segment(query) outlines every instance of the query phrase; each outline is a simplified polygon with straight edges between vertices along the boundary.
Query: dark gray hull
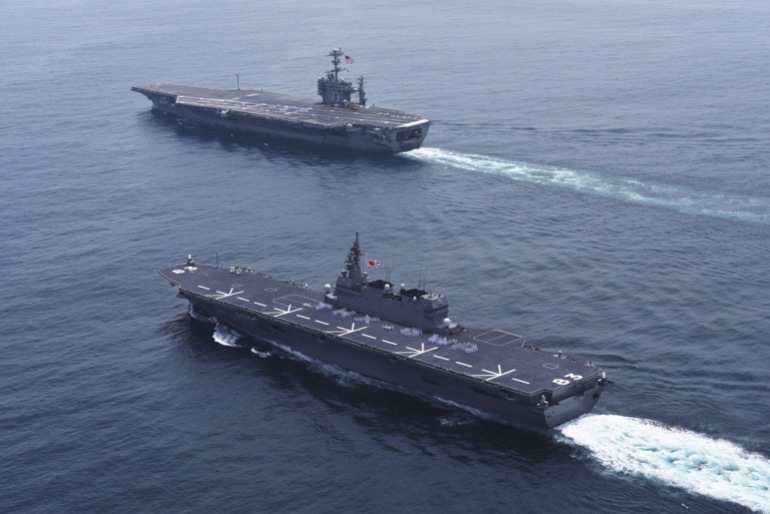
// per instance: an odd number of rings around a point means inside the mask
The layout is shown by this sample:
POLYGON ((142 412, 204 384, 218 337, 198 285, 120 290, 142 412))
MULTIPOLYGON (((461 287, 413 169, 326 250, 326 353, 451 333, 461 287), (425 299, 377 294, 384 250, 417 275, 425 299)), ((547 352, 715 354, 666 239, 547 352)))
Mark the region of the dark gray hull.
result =
POLYGON ((158 84, 145 86, 134 86, 132 90, 141 93, 151 100, 155 110, 175 117, 184 122, 226 132, 263 137, 273 137, 293 141, 357 150, 390 153, 397 153, 419 148, 427 135, 430 124, 429 120, 397 110, 372 107, 360 107, 356 108, 326 105, 312 99, 256 90, 227 90, 158 84))
POLYGON ((520 343, 521 337, 501 331, 468 331, 457 337, 460 346, 470 344, 480 347, 471 354, 445 345, 425 335, 404 335, 403 328, 385 322, 342 319, 338 311, 318 310, 323 304, 323 295, 291 283, 275 280, 259 274, 207 267, 180 267, 158 270, 161 275, 178 288, 178 295, 188 300, 199 313, 211 317, 257 340, 284 346, 311 358, 396 386, 411 394, 437 398, 463 406, 489 413, 513 423, 542 427, 554 427, 590 411, 599 399, 607 384, 600 370, 593 365, 538 351, 520 343))

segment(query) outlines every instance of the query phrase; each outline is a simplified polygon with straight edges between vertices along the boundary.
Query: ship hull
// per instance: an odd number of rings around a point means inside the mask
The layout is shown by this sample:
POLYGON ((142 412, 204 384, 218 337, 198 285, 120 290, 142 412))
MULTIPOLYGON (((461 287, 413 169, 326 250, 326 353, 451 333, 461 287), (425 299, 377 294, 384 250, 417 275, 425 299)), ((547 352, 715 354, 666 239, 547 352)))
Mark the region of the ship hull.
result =
POLYGON ((177 118, 182 124, 198 126, 227 133, 266 138, 278 138, 282 140, 371 152, 388 153, 399 153, 419 148, 427 135, 430 124, 428 120, 393 110, 376 108, 355 110, 348 108, 327 106, 309 99, 260 91, 222 90, 158 85, 131 88, 150 99, 154 110, 177 118))
POLYGON ((590 411, 598 401, 605 387, 601 382, 594 382, 590 388, 577 395, 566 397, 554 405, 538 406, 529 398, 509 394, 492 384, 488 385, 461 375, 448 374, 422 365, 405 357, 386 354, 367 347, 351 347, 319 332, 257 315, 245 316, 214 300, 181 292, 180 296, 187 299, 196 311, 206 316, 211 317, 259 341, 288 348, 312 359, 335 365, 341 368, 397 387, 408 394, 436 399, 454 404, 459 407, 490 414, 498 420, 517 425, 552 428, 590 411))

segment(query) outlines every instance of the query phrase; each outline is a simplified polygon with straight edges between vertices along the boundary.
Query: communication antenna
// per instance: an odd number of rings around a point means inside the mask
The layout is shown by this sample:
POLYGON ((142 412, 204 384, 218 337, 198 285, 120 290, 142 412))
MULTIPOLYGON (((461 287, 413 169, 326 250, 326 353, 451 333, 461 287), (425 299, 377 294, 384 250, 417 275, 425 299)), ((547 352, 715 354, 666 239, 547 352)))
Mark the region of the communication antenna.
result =
POLYGON ((420 273, 420 278, 418 284, 418 288, 422 290, 426 290, 427 282, 427 270, 422 270, 420 273))

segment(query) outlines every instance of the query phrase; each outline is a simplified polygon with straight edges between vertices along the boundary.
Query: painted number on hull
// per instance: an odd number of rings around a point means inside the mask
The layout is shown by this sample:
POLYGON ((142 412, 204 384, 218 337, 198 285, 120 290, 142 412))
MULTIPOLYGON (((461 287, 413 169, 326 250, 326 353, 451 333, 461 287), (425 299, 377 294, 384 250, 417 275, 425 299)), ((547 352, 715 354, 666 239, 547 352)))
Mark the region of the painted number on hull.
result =
POLYGON ((576 381, 582 379, 582 376, 577 374, 569 373, 564 376, 564 378, 559 378, 553 379, 554 383, 561 386, 568 385, 571 381, 566 379, 570 379, 576 381))

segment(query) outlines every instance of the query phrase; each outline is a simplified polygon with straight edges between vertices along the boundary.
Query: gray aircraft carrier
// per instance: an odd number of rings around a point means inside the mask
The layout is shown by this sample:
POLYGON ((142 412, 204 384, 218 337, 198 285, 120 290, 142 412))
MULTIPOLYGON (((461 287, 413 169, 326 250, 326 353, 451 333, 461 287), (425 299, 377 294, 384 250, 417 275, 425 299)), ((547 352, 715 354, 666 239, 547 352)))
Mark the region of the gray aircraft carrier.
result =
POLYGON ((174 116, 183 124, 200 125, 239 134, 277 137, 290 140, 361 150, 397 153, 419 148, 428 132, 430 120, 397 110, 366 105, 363 77, 359 77, 357 87, 340 77, 342 49, 333 49, 330 54, 334 68, 318 79, 317 88, 321 101, 308 97, 300 97, 260 90, 227 90, 165 84, 134 86, 132 90, 145 95, 152 101, 154 110, 174 116), (358 95, 358 101, 354 101, 353 94, 358 95))
POLYGON ((197 313, 213 318, 258 340, 289 348, 304 355, 402 388, 410 393, 432 397, 486 412, 513 422, 552 428, 590 411, 610 382, 596 365, 534 348, 519 335, 500 329, 474 330, 460 326, 448 318, 448 304, 445 296, 420 289, 395 288, 389 280, 370 280, 359 264, 363 255, 357 235, 334 287, 328 285, 325 293, 313 291, 302 285, 275 279, 247 268, 236 267, 226 268, 198 265, 189 257, 185 264, 161 269, 157 272, 178 289, 178 296, 187 299, 197 313))

